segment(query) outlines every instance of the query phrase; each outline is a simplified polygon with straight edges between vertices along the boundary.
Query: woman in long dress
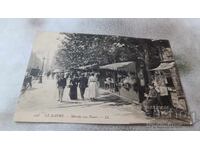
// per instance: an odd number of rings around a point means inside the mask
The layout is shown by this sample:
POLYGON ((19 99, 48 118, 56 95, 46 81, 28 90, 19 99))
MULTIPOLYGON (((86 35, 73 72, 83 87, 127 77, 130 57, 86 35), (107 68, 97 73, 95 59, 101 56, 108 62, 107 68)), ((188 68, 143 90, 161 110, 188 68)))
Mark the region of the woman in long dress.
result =
POLYGON ((98 96, 98 82, 97 77, 93 74, 95 73, 92 73, 88 80, 88 87, 89 97, 92 101, 93 100, 98 96))
POLYGON ((71 77, 71 81, 69 95, 71 100, 77 100, 77 92, 78 80, 76 76, 75 75, 72 79, 71 77))

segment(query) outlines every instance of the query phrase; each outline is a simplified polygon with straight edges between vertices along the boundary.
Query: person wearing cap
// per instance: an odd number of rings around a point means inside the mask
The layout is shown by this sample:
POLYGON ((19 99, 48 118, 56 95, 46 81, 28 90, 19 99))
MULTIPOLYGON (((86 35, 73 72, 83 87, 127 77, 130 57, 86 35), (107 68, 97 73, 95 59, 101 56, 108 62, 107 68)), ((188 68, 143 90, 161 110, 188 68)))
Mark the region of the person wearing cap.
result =
POLYGON ((57 85, 59 96, 59 97, 58 101, 61 102, 63 101, 63 96, 64 90, 66 86, 66 78, 64 78, 64 73, 61 73, 57 81, 57 85))

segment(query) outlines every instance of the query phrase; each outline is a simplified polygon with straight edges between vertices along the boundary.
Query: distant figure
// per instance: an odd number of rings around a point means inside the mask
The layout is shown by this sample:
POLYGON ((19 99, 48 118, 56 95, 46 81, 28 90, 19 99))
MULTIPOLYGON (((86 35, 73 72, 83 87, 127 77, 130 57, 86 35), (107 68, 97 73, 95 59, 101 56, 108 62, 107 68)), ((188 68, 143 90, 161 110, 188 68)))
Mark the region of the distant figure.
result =
POLYGON ((70 84, 70 88, 69 95, 71 100, 77 100, 77 93, 78 79, 75 74, 71 79, 70 84))
POLYGON ((142 110, 145 111, 146 116, 154 117, 153 116, 155 109, 156 111, 156 107, 158 104, 158 94, 156 90, 154 85, 152 84, 149 85, 149 90, 148 94, 145 94, 146 99, 147 100, 143 101, 142 106, 142 110))
POLYGON ((27 81, 28 83, 30 88, 32 88, 32 77, 29 73, 27 77, 27 81))
POLYGON ((28 73, 27 73, 24 79, 23 86, 24 89, 27 89, 28 87, 32 88, 32 76, 28 73))
POLYGON ((88 86, 88 81, 87 77, 83 74, 81 74, 81 76, 79 80, 79 86, 82 100, 83 99, 84 99, 85 90, 88 86))
POLYGON ((114 92, 115 84, 114 79, 112 78, 110 78, 110 91, 113 92, 114 92))
POLYGON ((47 77, 48 80, 50 75, 51 75, 51 71, 48 71, 46 75, 47 77))
POLYGON ((98 89, 97 77, 93 74, 95 73, 92 73, 88 80, 89 90, 89 97, 92 101, 93 100, 97 97, 98 89))
POLYGON ((109 89, 110 87, 111 78, 109 77, 108 76, 104 82, 105 86, 105 89, 109 89))
POLYGON ((136 80, 135 77, 133 73, 128 73, 128 76, 124 79, 123 84, 124 84, 124 88, 128 90, 129 91, 132 87, 134 91, 138 91, 137 90, 136 80))
POLYGON ((69 75, 67 79, 66 77, 67 83, 68 88, 70 88, 72 84, 71 82, 72 76, 73 75, 69 75))
POLYGON ((54 80, 55 73, 53 71, 51 74, 52 79, 54 80))
POLYGON ((24 78, 23 85, 23 90, 26 90, 27 88, 27 79, 28 73, 27 73, 24 78))
POLYGON ((60 74, 62 73, 56 73, 56 80, 58 81, 60 77, 60 74))
POLYGON ((155 80, 153 81, 156 89, 159 94, 159 102, 162 104, 160 105, 167 107, 165 108, 169 108, 173 107, 172 102, 171 93, 169 92, 173 90, 172 89, 166 86, 165 79, 165 77, 160 75, 161 76, 156 76, 155 80))
POLYGON ((139 90, 138 88, 139 96, 139 101, 141 104, 144 100, 145 86, 145 81, 144 76, 142 71, 140 71, 138 75, 139 81, 139 88, 138 86, 139 90))
POLYGON ((66 86, 66 78, 65 80, 64 75, 65 74, 61 73, 59 79, 57 81, 57 85, 59 93, 59 97, 58 101, 62 102, 63 100, 63 96, 64 90, 66 86))

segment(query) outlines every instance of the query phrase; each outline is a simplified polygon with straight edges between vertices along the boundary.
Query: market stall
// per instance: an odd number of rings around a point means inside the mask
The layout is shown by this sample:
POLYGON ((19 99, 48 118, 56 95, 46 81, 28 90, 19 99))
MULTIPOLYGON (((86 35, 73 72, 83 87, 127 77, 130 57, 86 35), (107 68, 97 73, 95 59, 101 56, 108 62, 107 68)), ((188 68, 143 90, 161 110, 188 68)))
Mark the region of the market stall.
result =
POLYGON ((110 78, 111 90, 109 91, 114 92, 124 99, 128 99, 130 102, 134 102, 138 101, 138 95, 135 90, 134 87, 134 81, 136 84, 136 63, 132 61, 128 61, 130 62, 122 62, 109 64, 102 66, 98 67, 101 71, 101 76, 104 82, 104 83, 109 81, 108 78, 110 78), (114 82, 114 83, 112 82, 113 80, 114 82))
POLYGON ((87 65, 78 67, 79 70, 85 70, 97 68, 97 64, 90 64, 92 65, 87 65))
POLYGON ((172 88, 176 88, 174 86, 174 82, 176 82, 173 78, 171 71, 171 69, 175 67, 175 62, 162 62, 159 66, 155 68, 150 70, 152 72, 156 72, 154 73, 155 75, 154 74, 155 78, 157 76, 162 76, 163 80, 165 80, 166 86, 168 86, 172 88))
POLYGON ((183 111, 187 110, 187 106, 184 99, 185 99, 185 97, 183 93, 182 95, 182 90, 179 83, 180 81, 178 80, 177 71, 175 66, 175 62, 162 62, 159 66, 155 68, 150 70, 152 72, 157 72, 153 74, 155 74, 155 78, 159 78, 161 75, 161 79, 165 80, 165 84, 168 88, 173 89, 170 92, 172 100, 172 102, 173 106, 177 109, 183 110, 183 111))
POLYGON ((170 69, 174 67, 175 63, 176 62, 164 62, 162 63, 157 67, 153 69, 149 70, 151 71, 164 70, 170 69))
POLYGON ((124 62, 114 63, 102 66, 100 66, 100 69, 104 69, 118 71, 124 71, 131 72, 135 72, 136 66, 135 67, 135 62, 130 61, 128 62, 124 62))

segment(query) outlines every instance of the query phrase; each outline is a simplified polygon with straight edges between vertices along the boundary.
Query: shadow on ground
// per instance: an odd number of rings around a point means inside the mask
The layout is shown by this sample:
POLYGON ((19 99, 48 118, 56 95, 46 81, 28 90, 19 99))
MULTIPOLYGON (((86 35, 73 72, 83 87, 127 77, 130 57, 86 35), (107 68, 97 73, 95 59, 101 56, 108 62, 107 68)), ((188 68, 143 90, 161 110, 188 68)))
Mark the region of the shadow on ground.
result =
POLYGON ((95 101, 99 101, 108 102, 114 102, 108 105, 115 106, 128 105, 132 104, 132 102, 125 100, 116 95, 115 95, 108 93, 107 94, 103 94, 102 96, 95 98, 94 102, 95 101))

